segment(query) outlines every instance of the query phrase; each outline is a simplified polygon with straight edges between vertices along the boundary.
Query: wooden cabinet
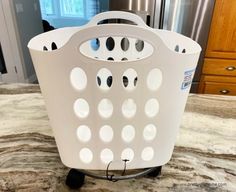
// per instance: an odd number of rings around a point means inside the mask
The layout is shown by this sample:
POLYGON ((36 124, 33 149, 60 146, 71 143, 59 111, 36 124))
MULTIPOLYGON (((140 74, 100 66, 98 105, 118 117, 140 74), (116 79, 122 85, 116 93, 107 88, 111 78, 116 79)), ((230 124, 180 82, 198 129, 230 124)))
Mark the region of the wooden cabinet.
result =
POLYGON ((206 53, 206 57, 223 58, 236 59, 236 1, 234 0, 216 0, 211 26, 208 43, 206 53))
POLYGON ((202 75, 200 84, 199 89, 199 93, 218 94, 236 95, 236 0, 216 0, 214 10, 208 42, 202 71, 202 75))
POLYGON ((232 95, 236 95, 236 77, 219 76, 209 75, 203 75, 201 78, 201 82, 199 88, 199 93, 212 94, 232 95))
POLYGON ((205 58, 204 61, 203 71, 202 69, 203 74, 214 75, 234 76, 236 76, 236 58, 235 60, 223 59, 210 58, 205 58))

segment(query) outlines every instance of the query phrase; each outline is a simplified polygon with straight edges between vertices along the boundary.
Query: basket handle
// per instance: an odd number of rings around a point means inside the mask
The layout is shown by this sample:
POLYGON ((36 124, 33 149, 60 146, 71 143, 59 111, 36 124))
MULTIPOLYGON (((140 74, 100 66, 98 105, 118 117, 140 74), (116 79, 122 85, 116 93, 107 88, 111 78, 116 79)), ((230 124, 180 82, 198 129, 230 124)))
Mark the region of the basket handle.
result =
POLYGON ((108 19, 122 19, 126 20, 131 21, 138 25, 146 28, 147 27, 148 27, 144 21, 137 15, 129 12, 119 11, 109 11, 105 12, 95 15, 92 19, 87 25, 90 26, 95 26, 101 21, 108 19))

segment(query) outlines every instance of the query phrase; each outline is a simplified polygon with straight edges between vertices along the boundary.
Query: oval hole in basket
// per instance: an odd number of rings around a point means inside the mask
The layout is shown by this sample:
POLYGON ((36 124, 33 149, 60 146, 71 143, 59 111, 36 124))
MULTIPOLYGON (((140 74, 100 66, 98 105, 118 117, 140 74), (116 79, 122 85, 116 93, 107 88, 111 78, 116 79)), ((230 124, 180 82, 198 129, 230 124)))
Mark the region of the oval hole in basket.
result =
POLYGON ((103 125, 105 126, 102 126, 99 132, 100 137, 102 141, 107 142, 108 142, 112 141, 113 137, 113 131, 112 127, 108 125, 103 125))
POLYGON ((143 136, 146 141, 150 141, 152 140, 156 137, 156 133, 157 131, 156 126, 152 124, 149 124, 145 126, 143 132, 143 136))
POLYGON ((100 157, 103 163, 107 165, 109 163, 113 160, 114 156, 112 150, 107 148, 106 148, 102 150, 100 154, 100 157))
POLYGON ((84 142, 88 142, 91 138, 91 131, 89 127, 85 125, 82 125, 78 127, 77 130, 77 137, 80 141, 84 142))
POLYGON ((121 159, 124 160, 130 160, 126 162, 129 163, 133 160, 134 156, 134 152, 131 148, 127 148, 123 150, 121 155, 121 159))
POLYGON ((78 99, 74 102, 74 111, 76 115, 80 118, 86 118, 89 114, 89 105, 85 99, 80 98, 78 99))
POLYGON ((123 102, 122 107, 122 114, 127 118, 131 118, 136 114, 137 106, 133 99, 127 99, 123 102))
POLYGON ((112 74, 111 71, 106 68, 103 68, 99 70, 97 74, 97 86, 102 90, 107 91, 111 88, 113 80, 112 74))
POLYGON ((91 162, 93 159, 93 155, 92 151, 88 148, 84 148, 80 150, 79 154, 81 161, 87 164, 91 162))
POLYGON ((112 76, 109 76, 107 79, 107 86, 110 87, 111 87, 113 79, 112 76))
POLYGON ((153 159, 154 155, 154 151, 152 147, 148 147, 144 148, 141 154, 142 159, 145 161, 149 161, 153 159))
POLYGON ((136 71, 134 69, 130 68, 126 70, 123 74, 123 85, 126 90, 131 91, 135 89, 137 85, 138 77, 136 76, 138 76, 136 71))
POLYGON ((108 99, 104 98, 106 99, 103 99, 99 102, 98 107, 98 111, 101 117, 106 118, 112 117, 111 116, 113 112, 113 106, 112 102, 108 99))
POLYGON ((112 51, 113 50, 115 46, 115 42, 113 38, 112 37, 108 37, 106 41, 106 48, 110 51, 112 51))
POLYGON ((159 70, 161 69, 155 68, 153 69, 148 73, 147 78, 147 86, 150 90, 154 91, 158 90, 161 85, 162 81, 162 72, 159 70))
POLYGON ((100 40, 97 38, 95 39, 90 40, 90 45, 92 49, 92 50, 97 51, 99 49, 100 45, 100 40))
POLYGON ((142 40, 136 40, 135 47, 138 52, 141 52, 144 48, 144 41, 142 40))
POLYGON ((98 86, 101 86, 101 78, 97 76, 97 82, 98 86))
MULTIPOLYGON (((97 38, 92 38, 84 42, 80 45, 78 47, 78 51, 85 56, 90 58, 94 60, 101 61, 109 62, 113 59, 118 62, 122 61, 124 62, 128 60, 130 62, 144 59, 151 56, 152 55, 154 50, 153 46, 149 43, 143 40, 131 37, 117 36, 113 37, 109 36, 102 36, 104 37, 99 37, 99 42, 95 39, 97 38), (95 47, 95 49, 91 48, 91 43, 92 41, 95 47)), ((105 63, 101 62, 101 65, 105 63)))
POLYGON ((175 47, 175 51, 178 52, 179 52, 179 45, 176 45, 175 47))
POLYGON ((138 85, 137 84, 138 79, 139 78, 135 77, 134 82, 134 86, 138 85))
POLYGON ((57 48, 57 46, 55 42, 52 42, 51 44, 51 48, 52 50, 56 50, 57 48))
POLYGON ((129 48, 130 43, 129 42, 128 38, 122 38, 121 43, 121 48, 123 51, 127 51, 129 48))
POLYGON ((128 83, 128 78, 125 76, 123 76, 123 83, 124 87, 127 87, 129 82, 128 83))
POLYGON ((99 25, 109 24, 113 23, 118 24, 126 24, 133 25, 137 25, 137 24, 127 19, 122 19, 116 18, 112 19, 114 18, 110 19, 106 19, 102 20, 97 23, 99 25))
POLYGON ((146 102, 145 107, 145 114, 149 117, 151 118, 156 116, 158 114, 159 110, 159 103, 156 99, 152 98, 153 99, 150 99, 146 102))
POLYGON ((80 91, 81 90, 85 89, 87 85, 87 78, 86 74, 83 69, 82 69, 78 67, 74 68, 73 68, 70 74, 70 81, 72 85, 75 89, 80 91))
POLYGON ((43 51, 48 51, 47 47, 45 46, 43 46, 43 51))
POLYGON ((133 141, 134 137, 135 139, 135 128, 131 125, 127 125, 123 127, 121 134, 122 139, 126 142, 130 142, 133 141))
POLYGON ((114 58, 112 57, 108 57, 107 60, 112 61, 114 61, 114 58))

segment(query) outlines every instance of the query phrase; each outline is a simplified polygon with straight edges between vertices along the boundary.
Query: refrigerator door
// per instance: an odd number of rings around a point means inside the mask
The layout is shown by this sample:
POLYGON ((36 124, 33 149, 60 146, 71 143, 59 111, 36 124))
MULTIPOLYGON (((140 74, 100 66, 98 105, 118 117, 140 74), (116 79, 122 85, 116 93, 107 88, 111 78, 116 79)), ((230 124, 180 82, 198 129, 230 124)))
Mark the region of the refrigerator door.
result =
POLYGON ((192 92, 196 92, 200 78, 207 42, 213 11, 215 0, 164 0, 164 17, 162 17, 163 29, 174 31, 182 34, 189 37, 198 42, 202 46, 202 50, 199 61, 198 66, 195 73, 194 80, 193 78, 192 92))
MULTIPOLYGON (((154 16, 156 9, 160 10, 160 7, 159 8, 157 3, 157 6, 155 0, 110 0, 109 3, 109 10, 113 10, 126 11, 134 13, 140 16, 144 21, 147 25, 153 27, 155 22, 154 22, 156 18, 154 18, 154 16)), ((160 5, 160 3, 159 2, 159 7, 160 5)), ((159 22, 159 17, 158 20, 159 22)))

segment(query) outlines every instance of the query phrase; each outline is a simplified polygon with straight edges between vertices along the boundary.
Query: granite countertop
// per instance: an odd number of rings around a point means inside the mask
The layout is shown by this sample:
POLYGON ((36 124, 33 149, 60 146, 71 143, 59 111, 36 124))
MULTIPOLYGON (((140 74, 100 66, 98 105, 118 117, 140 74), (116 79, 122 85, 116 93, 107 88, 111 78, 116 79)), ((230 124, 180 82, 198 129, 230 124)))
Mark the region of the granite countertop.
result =
MULTIPOLYGON (((154 178, 145 177, 117 182, 111 182, 104 180, 99 180, 87 177, 84 186, 79 190, 82 192, 115 192, 122 191, 129 192, 138 191, 142 192, 167 191, 187 191, 202 192, 215 191, 219 192, 226 191, 236 191, 236 96, 190 95, 186 107, 183 117, 179 135, 171 160, 163 167, 161 176, 154 178)), ((69 168, 65 167, 61 162, 49 123, 43 99, 38 85, 13 84, 9 85, 0 84, 0 192, 7 192, 14 191, 21 192, 50 191, 65 192, 70 190, 64 183, 69 168)))

